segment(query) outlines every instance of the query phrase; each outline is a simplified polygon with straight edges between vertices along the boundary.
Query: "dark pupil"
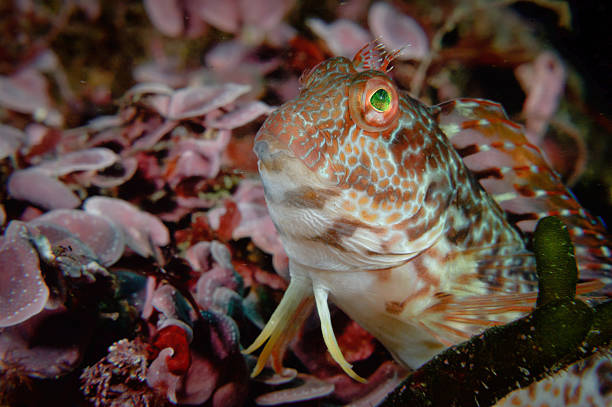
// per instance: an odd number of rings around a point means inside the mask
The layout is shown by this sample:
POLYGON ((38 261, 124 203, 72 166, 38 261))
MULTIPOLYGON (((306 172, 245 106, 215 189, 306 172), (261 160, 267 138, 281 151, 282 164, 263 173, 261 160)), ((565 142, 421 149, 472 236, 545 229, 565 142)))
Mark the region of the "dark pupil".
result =
POLYGON ((372 94, 370 101, 372 107, 378 111, 383 112, 389 109, 391 102, 391 98, 390 94, 386 90, 381 88, 372 94))

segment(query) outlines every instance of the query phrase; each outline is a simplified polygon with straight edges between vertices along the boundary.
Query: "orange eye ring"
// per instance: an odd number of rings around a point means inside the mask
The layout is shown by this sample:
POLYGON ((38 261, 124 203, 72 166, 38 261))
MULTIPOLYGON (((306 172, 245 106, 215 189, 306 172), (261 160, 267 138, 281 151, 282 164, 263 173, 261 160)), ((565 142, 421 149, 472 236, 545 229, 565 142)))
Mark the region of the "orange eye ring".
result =
POLYGON ((372 132, 377 132, 384 131, 396 125, 399 112, 399 102, 397 90, 389 78, 383 74, 374 74, 371 72, 363 72, 355 78, 350 87, 349 92, 349 111, 352 119, 358 126, 364 130, 372 132))

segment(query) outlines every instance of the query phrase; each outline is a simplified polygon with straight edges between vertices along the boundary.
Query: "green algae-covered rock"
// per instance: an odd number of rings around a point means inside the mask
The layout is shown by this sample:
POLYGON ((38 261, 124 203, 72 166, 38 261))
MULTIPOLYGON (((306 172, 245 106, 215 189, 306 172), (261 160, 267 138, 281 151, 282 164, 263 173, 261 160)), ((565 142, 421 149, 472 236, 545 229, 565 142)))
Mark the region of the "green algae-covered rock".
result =
POLYGON ((537 306, 559 299, 573 299, 576 293, 576 286, 578 275, 573 246, 566 226, 557 217, 546 217, 539 221, 534 234, 534 251, 536 259, 536 264, 539 280, 537 306))

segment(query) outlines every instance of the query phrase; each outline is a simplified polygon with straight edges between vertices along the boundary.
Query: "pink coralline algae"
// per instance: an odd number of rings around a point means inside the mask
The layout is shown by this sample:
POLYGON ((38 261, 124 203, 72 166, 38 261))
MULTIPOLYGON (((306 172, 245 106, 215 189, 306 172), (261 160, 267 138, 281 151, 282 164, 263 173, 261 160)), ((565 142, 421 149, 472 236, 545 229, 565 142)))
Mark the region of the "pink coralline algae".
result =
POLYGON ((333 55, 351 58, 358 50, 362 48, 364 43, 368 43, 373 39, 369 32, 353 21, 340 19, 328 24, 319 19, 309 19, 308 24, 310 29, 325 42, 329 50, 333 55))
POLYGON ((193 37, 201 35, 205 32, 206 26, 201 18, 198 17, 198 10, 200 6, 198 0, 184 1, 186 2, 171 0, 145 0, 144 5, 148 15, 152 22, 159 31, 165 35, 172 37, 177 37, 183 35, 189 37, 193 37))
POLYGON ((169 100, 167 110, 160 112, 170 119, 183 119, 191 117, 203 115, 234 101, 249 90, 249 86, 229 83, 224 85, 191 87, 183 89, 177 90, 169 100))
POLYGON ((103 148, 93 148, 72 152, 63 155, 53 160, 48 160, 43 162, 35 168, 46 172, 50 175, 58 177, 75 172, 82 171, 94 171, 106 168, 114 164, 119 160, 119 156, 109 149, 103 148))
MULTIPOLYGON (((155 335, 149 348, 151 363, 147 370, 147 382, 153 389, 166 395, 168 399, 174 403, 197 405, 212 399, 214 406, 239 405, 244 399, 245 394, 237 397, 226 392, 223 388, 231 383, 243 385, 247 375, 246 366, 238 348, 238 329, 234 321, 223 312, 231 312, 220 293, 232 292, 231 287, 240 289, 240 284, 234 283, 238 277, 232 270, 218 266, 217 272, 213 269, 202 274, 197 285, 207 285, 210 289, 204 299, 199 301, 207 311, 200 311, 201 315, 194 315, 186 309, 186 303, 181 294, 167 285, 157 288, 153 294, 152 303, 160 318, 157 324, 160 328, 155 335)), ((213 243, 213 251, 217 260, 225 257, 225 267, 230 267, 228 250, 218 243, 213 243)), ((242 298, 234 292, 234 300, 241 304, 242 298)), ((196 291, 196 296, 201 296, 203 292, 199 287, 196 291)))
POLYGON ((26 139, 27 135, 22 131, 18 129, 11 126, 0 124, 0 159, 3 159, 7 157, 14 157, 18 150, 24 143, 26 139))
POLYGON ((126 239, 126 245, 139 254, 145 257, 152 256, 156 253, 156 247, 167 245, 169 242, 169 233, 166 227, 159 219, 148 213, 140 210, 133 205, 125 201, 118 199, 98 196, 89 198, 84 204, 85 211, 97 215, 105 217, 114 223, 115 226, 122 230, 126 239))
POLYGON ((397 50, 401 50, 397 57, 399 60, 419 60, 425 57, 429 52, 429 39, 417 21, 411 17, 400 12, 395 8, 389 4, 384 2, 376 2, 371 6, 368 16, 368 24, 373 35, 381 41, 389 52, 397 50))
POLYGON ((42 277, 37 253, 28 240, 28 233, 24 224, 14 220, 9 226, 0 246, 0 289, 0 328, 18 324, 30 318, 43 310, 49 296, 49 291, 42 277))
POLYGON ((75 195, 73 191, 60 181, 48 175, 44 171, 33 168, 14 172, 9 181, 8 187, 9 193, 13 198, 23 200, 46 209, 60 209, 58 208, 72 209, 77 207, 81 204, 81 200, 75 195))
MULTIPOLYGON (((273 256, 273 263, 275 268, 281 275, 285 274, 288 266, 288 260, 271 219, 268 214, 264 198, 263 187, 259 182, 254 182, 246 180, 242 182, 232 198, 236 202, 237 208, 240 214, 240 220, 232 229, 232 239, 239 239, 245 237, 250 237, 259 248, 273 256)), ((228 207, 210 210, 209 215, 210 222, 213 229, 220 229, 222 216, 228 211, 228 207)))
POLYGON ((64 228, 71 233, 94 252, 102 265, 108 266, 113 264, 122 256, 125 244, 125 238, 121 230, 113 223, 104 217, 79 210, 55 210, 46 213, 32 221, 31 224, 40 228, 44 227, 44 223, 50 223, 64 228))
POLYGON ((526 120, 527 135, 532 142, 539 144, 553 115, 557 110, 560 96, 564 90, 566 79, 566 73, 564 65, 557 55, 550 51, 546 51, 541 54, 531 63, 518 66, 515 71, 517 77, 527 96, 523 106, 523 114, 526 120))
POLYGON ((0 359, 2 363, 2 370, 7 376, 14 375, 19 375, 41 378, 55 378, 69 373, 77 367, 83 355, 83 350, 91 339, 91 322, 81 315, 60 308, 53 310, 45 310, 37 314, 20 324, 2 330, 0 337, 0 359))

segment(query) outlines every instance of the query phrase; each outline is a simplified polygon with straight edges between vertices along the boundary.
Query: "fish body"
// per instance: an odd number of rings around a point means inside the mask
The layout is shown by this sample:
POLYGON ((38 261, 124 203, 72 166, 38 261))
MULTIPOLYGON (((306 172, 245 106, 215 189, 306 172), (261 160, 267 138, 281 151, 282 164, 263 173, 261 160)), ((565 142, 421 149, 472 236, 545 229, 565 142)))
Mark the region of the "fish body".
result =
POLYGON ((531 310, 535 302, 537 286, 534 257, 526 246, 525 233, 531 232, 538 218, 552 213, 564 217, 581 245, 576 257, 588 268, 600 270, 601 259, 606 258, 605 230, 578 205, 546 163, 535 146, 528 144, 519 126, 509 121, 499 105, 485 100, 465 99, 429 107, 401 92, 384 71, 389 60, 376 68, 365 55, 372 50, 366 47, 353 61, 340 57, 326 60, 302 77, 301 95, 271 113, 257 134, 254 146, 269 210, 288 256, 291 281, 283 299, 259 337, 245 352, 251 352, 266 343, 253 374, 257 374, 271 355, 275 369, 279 370, 286 345, 315 304, 320 318, 323 337, 331 355, 351 377, 362 381, 343 357, 333 333, 327 304, 328 298, 375 337, 406 367, 416 368, 447 347, 460 342, 488 327, 508 322, 531 310))

